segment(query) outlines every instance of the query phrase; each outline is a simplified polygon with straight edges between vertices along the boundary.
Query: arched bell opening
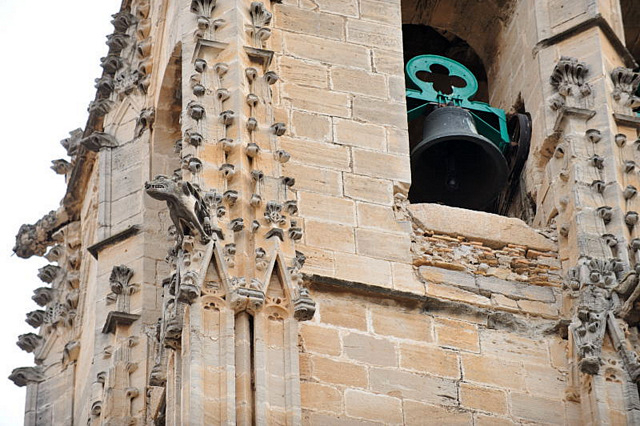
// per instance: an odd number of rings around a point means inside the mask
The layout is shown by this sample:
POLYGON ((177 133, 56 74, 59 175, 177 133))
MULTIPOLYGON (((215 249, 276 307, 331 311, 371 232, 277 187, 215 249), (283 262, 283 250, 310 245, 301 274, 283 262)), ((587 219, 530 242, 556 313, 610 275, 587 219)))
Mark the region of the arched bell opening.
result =
POLYGON ((620 0, 620 7, 624 30, 624 37, 626 46, 637 63, 640 63, 640 3, 636 0, 620 0))
POLYGON ((425 25, 404 24, 403 33, 409 136, 411 157, 412 183, 408 199, 413 203, 437 203, 469 209, 519 216, 519 209, 511 209, 510 205, 516 198, 520 175, 527 157, 530 135, 530 121, 524 111, 523 101, 509 115, 503 110, 489 105, 490 89, 483 61, 470 45, 453 33, 425 25))

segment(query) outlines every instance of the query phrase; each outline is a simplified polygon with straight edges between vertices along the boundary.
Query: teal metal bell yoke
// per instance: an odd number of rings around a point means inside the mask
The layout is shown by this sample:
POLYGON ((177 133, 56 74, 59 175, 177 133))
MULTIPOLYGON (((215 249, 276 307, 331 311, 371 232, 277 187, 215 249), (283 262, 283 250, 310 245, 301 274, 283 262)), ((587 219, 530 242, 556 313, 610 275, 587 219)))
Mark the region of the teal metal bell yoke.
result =
POLYGON ((474 119, 478 132, 490 140, 504 153, 510 141, 507 129, 507 120, 504 110, 492 107, 487 103, 469 100, 477 93, 478 83, 475 77, 465 66, 454 60, 436 55, 423 55, 411 58, 405 68, 409 88, 405 89, 408 104, 415 105, 408 110, 409 122, 424 114, 428 107, 433 104, 442 105, 452 105, 461 107, 470 112, 474 119), (445 94, 434 89, 434 84, 420 79, 417 74, 421 72, 433 72, 432 68, 433 64, 447 69, 450 77, 460 77, 466 84, 462 87, 451 86, 452 94, 445 94))

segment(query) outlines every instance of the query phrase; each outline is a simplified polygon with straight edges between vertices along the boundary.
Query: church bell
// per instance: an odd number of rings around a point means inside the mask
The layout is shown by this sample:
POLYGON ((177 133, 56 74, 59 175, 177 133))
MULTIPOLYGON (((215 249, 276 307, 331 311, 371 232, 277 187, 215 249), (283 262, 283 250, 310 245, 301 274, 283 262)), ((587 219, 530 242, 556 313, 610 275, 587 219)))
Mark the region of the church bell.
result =
POLYGON ((473 117, 466 109, 456 106, 441 106, 426 116, 424 123, 422 140, 411 151, 412 184, 409 197, 413 203, 436 202, 451 206, 479 210, 489 207, 505 186, 509 170, 507 162, 500 149, 490 140, 478 133, 473 117))

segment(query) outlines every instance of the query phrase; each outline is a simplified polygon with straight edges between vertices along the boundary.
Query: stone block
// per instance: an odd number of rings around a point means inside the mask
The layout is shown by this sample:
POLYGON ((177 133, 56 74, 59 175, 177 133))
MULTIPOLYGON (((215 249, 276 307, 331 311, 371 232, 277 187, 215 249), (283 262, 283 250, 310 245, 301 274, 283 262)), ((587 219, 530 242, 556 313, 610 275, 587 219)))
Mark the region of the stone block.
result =
POLYGON ((342 350, 339 336, 336 329, 303 323, 300 327, 300 335, 302 339, 304 350, 311 352, 337 356, 341 354, 342 350))
POLYGON ((345 392, 345 411, 348 416, 383 422, 385 424, 398 424, 403 422, 403 416, 401 403, 400 399, 384 395, 380 395, 348 388, 345 392))
POLYGON ((397 290, 423 295, 426 293, 425 285, 417 278, 416 272, 411 264, 392 262, 392 269, 393 287, 397 290))
POLYGON ((307 113, 300 111, 293 111, 292 116, 292 131, 295 136, 320 141, 328 141, 332 139, 331 120, 326 116, 307 113))
POLYGON ((511 407, 513 416, 536 422, 552 424, 563 424, 564 415, 563 414, 563 407, 561 401, 531 396, 523 393, 511 392, 511 407))
POLYGON ((384 49, 372 48, 373 58, 373 71, 393 75, 402 75, 404 72, 404 63, 403 56, 401 52, 385 50, 384 49))
POLYGON ((540 234, 521 220, 484 212, 476 211, 430 203, 423 203, 419 204, 410 204, 409 210, 426 228, 437 232, 456 236, 461 235, 473 240, 484 242, 488 247, 501 248, 509 244, 516 244, 543 251, 552 251, 557 250, 555 243, 540 234))
POLYGON ((334 387, 312 382, 300 382, 301 402, 302 408, 307 408, 338 413, 342 412, 342 393, 334 387))
POLYGON ((436 318, 434 322, 434 326, 436 337, 436 341, 439 346, 454 348, 467 351, 476 352, 480 351, 478 329, 477 325, 466 322, 443 318, 436 318))
POLYGON ((568 351, 568 341, 557 337, 551 337, 549 341, 549 349, 551 364, 553 367, 562 371, 568 371, 568 360, 569 356, 568 351))
POLYGON ((367 331, 367 311, 366 307, 349 298, 348 300, 335 300, 327 301, 319 306, 318 312, 320 320, 323 324, 328 324, 340 327, 367 331))
POLYGON ((401 27, 384 25, 376 23, 353 19, 347 19, 347 25, 346 38, 348 42, 364 45, 370 47, 375 47, 398 52, 402 52, 402 34, 401 27))
POLYGON ((435 297, 469 304, 481 307, 490 307, 491 305, 490 299, 480 295, 451 286, 432 283, 427 284, 427 295, 435 297))
POLYGON ((384 128, 375 124, 367 124, 358 122, 351 120, 339 119, 334 119, 335 135, 335 141, 340 144, 354 146, 371 150, 382 151, 386 151, 386 133, 384 128))
POLYGON ((349 171, 351 166, 351 160, 348 148, 343 146, 328 143, 307 141, 289 138, 282 136, 279 141, 280 148, 291 154, 291 163, 300 163, 306 166, 312 166, 345 171, 349 171))
POLYGON ((306 35, 290 33, 284 33, 284 40, 285 52, 297 57, 315 60, 334 65, 340 65, 368 70, 370 70, 371 66, 369 51, 366 47, 340 41, 334 41, 306 35))
POLYGON ((333 253, 331 251, 314 248, 300 244, 296 244, 296 249, 301 252, 307 257, 303 268, 303 272, 309 274, 316 274, 332 276, 335 272, 335 261, 333 253))
POLYGON ((353 148, 353 171, 358 174, 376 178, 382 178, 405 182, 410 182, 410 170, 409 157, 364 150, 353 148))
POLYGON ((513 281, 509 281, 494 277, 486 276, 478 276, 477 281, 479 288, 494 293, 499 293, 515 299, 526 299, 543 302, 555 303, 555 296, 552 287, 546 287, 525 283, 513 281))
POLYGON ((510 312, 519 312, 520 310, 517 302, 503 295, 499 294, 492 294, 491 297, 492 302, 496 308, 510 312))
POLYGON ((353 229, 352 227, 331 223, 310 220, 305 220, 305 226, 306 244, 313 247, 355 253, 355 242, 353 229))
POLYGON ((290 161, 282 165, 282 171, 284 176, 294 176, 296 180, 295 186, 298 190, 322 193, 330 195, 338 196, 342 194, 342 179, 341 172, 335 170, 319 167, 308 166, 290 161))
POLYGON ((422 278, 429 283, 434 283, 447 284, 470 289, 477 289, 475 275, 465 272, 429 266, 420 266, 419 271, 422 278))
POLYGON ((391 206, 393 199, 393 186, 392 181, 354 174, 343 172, 344 192, 345 196, 358 200, 388 205, 391 206))
POLYGON ((318 7, 321 11, 333 13, 345 16, 352 16, 356 17, 358 14, 358 9, 357 0, 313 0, 314 7, 318 7))
POLYGON ((485 329, 480 332, 480 338, 482 350, 484 354, 489 354, 514 361, 523 362, 526 364, 536 364, 549 365, 549 356, 547 346, 545 341, 541 339, 534 339, 510 333, 506 333, 500 330, 493 330, 485 329))
POLYGON ((380 231, 395 233, 409 232, 408 227, 404 227, 408 222, 399 222, 397 221, 391 206, 387 206, 362 202, 357 202, 356 207, 357 223, 359 227, 376 229, 380 231))
POLYGON ((336 277, 345 280, 378 285, 385 287, 392 287, 392 282, 391 267, 390 262, 360 255, 352 255, 344 253, 337 255, 336 270, 336 277))
POLYGON ((409 234, 405 234, 382 232, 371 229, 356 229, 356 241, 358 253, 367 256, 389 260, 404 261, 408 259, 410 255, 411 242, 409 234))
POLYGON ((398 129, 393 127, 389 127, 386 129, 387 133, 387 148, 388 152, 393 153, 399 155, 403 155, 408 156, 410 152, 410 148, 409 144, 408 133, 406 129, 398 129))
POLYGON ((503 390, 478 386, 467 383, 460 383, 460 402, 463 407, 484 411, 497 414, 507 414, 508 409, 507 398, 507 393, 503 390))
POLYGON ((335 426, 383 426, 383 423, 351 418, 345 416, 331 415, 326 413, 316 412, 303 413, 303 424, 308 424, 312 426, 324 426, 328 425, 335 426))
POLYGON ((388 90, 388 98, 394 101, 401 102, 406 100, 406 95, 405 80, 403 76, 388 76, 387 80, 388 90))
POLYGON ((529 364, 525 362, 524 366, 525 372, 525 384, 529 394, 544 397, 555 400, 561 400, 565 394, 567 386, 567 375, 548 365, 529 364))
POLYGON ((366 388, 368 383, 367 369, 363 366, 345 362, 337 361, 322 357, 312 357, 313 367, 313 375, 317 380, 321 382, 351 387, 366 388))
POLYGON ((370 389, 376 392, 400 397, 404 399, 410 399, 437 405, 456 405, 457 401, 457 386, 454 380, 425 375, 420 375, 396 369, 371 368, 370 373, 370 389))
POLYGON ((288 31, 297 32, 305 34, 312 34, 327 39, 333 39, 340 40, 344 39, 345 29, 345 19, 338 16, 315 11, 304 10, 294 6, 281 5, 278 9, 278 12, 274 14, 275 20, 275 27, 288 31))
POLYGON ((558 317, 558 311, 557 307, 552 304, 548 303, 534 301, 524 300, 518 300, 518 305, 522 311, 531 314, 535 316, 540 316, 544 318, 554 319, 558 317))
POLYGON ((349 333, 343 337, 344 351, 348 358, 368 364, 382 366, 396 366, 397 362, 396 349, 394 344, 389 340, 358 333, 349 333))
POLYGON ((477 414, 475 424, 477 426, 510 426, 514 425, 514 422, 506 418, 503 418, 485 415, 477 414))
POLYGON ((326 89, 328 86, 328 80, 329 72, 327 66, 318 62, 312 61, 306 61, 287 56, 281 56, 279 63, 279 76, 284 82, 294 84, 301 86, 308 86, 326 89))
POLYGON ((406 105, 402 102, 394 102, 372 97, 358 96, 353 99, 353 118, 371 123, 393 126, 399 129, 407 129, 407 124, 406 105))
POLYGON ((335 197, 325 195, 311 192, 298 191, 298 203, 301 217, 311 218, 329 222, 334 222, 346 225, 354 226, 356 224, 355 211, 355 205, 354 201, 345 198, 335 197))
POLYGON ((390 2, 386 0, 360 0, 360 12, 362 20, 371 20, 395 26, 399 26, 402 24, 400 3, 394 2, 390 2))
POLYGON ((388 98, 388 90, 384 75, 371 73, 357 69, 336 67, 332 67, 330 75, 331 81, 331 88, 335 91, 364 95, 381 98, 388 98))
POLYGON ((371 310, 372 316, 373 333, 413 340, 419 342, 433 342, 432 322, 432 318, 417 311, 410 311, 406 312, 402 311, 397 308, 375 308, 371 310))
POLYGON ((291 83, 286 83, 282 85, 282 97, 290 102, 293 108, 315 113, 341 117, 349 117, 351 114, 351 105, 350 98, 348 94, 330 91, 313 87, 299 86, 291 83))
POLYGON ((399 347, 400 367, 405 369, 414 370, 421 373, 425 373, 437 376, 452 378, 456 379, 460 378, 460 370, 457 352, 448 350, 444 350, 432 345, 420 345, 405 343, 401 343, 399 347))
POLYGON ((467 353, 461 353, 463 376, 466 381, 518 390, 524 390, 524 374, 520 362, 516 362, 497 357, 486 355, 478 355, 467 353))
POLYGON ((462 426, 467 426, 473 424, 472 413, 461 411, 459 409, 442 407, 441 406, 426 404, 421 402, 409 400, 404 400, 403 407, 406 425, 422 425, 426 424, 433 425, 462 426))

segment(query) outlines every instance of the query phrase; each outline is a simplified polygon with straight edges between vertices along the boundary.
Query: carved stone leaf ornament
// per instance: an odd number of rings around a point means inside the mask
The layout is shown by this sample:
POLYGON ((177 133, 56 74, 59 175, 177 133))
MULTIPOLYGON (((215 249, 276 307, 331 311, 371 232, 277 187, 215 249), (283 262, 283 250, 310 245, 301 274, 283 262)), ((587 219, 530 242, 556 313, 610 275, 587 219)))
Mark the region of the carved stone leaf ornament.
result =
POLYGON ((111 291, 116 294, 122 294, 126 291, 129 291, 129 282, 134 273, 134 271, 125 265, 114 266, 109 279, 111 291))
POLYGON ((563 56, 555 66, 550 78, 550 83, 557 93, 551 98, 550 103, 551 108, 556 110, 566 105, 571 106, 575 103, 569 99, 576 99, 577 103, 580 104, 580 99, 590 95, 592 91, 590 85, 586 82, 585 78, 589 71, 587 64, 579 61, 575 58, 567 57, 563 56))
POLYGON ((634 71, 630 69, 622 67, 616 67, 611 73, 611 78, 614 85, 612 96, 617 102, 626 107, 631 108, 636 108, 640 106, 640 97, 636 96, 636 92, 640 83, 640 73, 634 71))

